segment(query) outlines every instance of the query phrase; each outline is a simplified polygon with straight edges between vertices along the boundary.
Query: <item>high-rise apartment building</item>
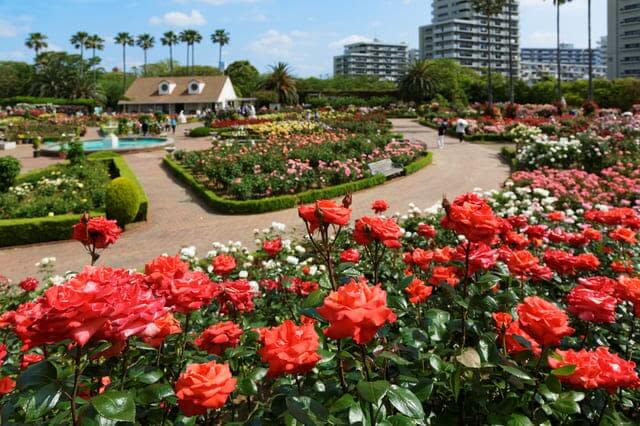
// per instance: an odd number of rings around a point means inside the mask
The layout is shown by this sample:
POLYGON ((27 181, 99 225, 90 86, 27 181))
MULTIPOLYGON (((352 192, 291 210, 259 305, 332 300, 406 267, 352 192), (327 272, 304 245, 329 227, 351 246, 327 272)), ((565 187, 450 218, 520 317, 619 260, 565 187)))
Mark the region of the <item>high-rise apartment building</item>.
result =
POLYGON ((406 43, 395 44, 382 42, 377 39, 371 42, 360 42, 349 44, 344 46, 344 54, 334 57, 334 75, 343 75, 352 76, 365 75, 376 76, 382 79, 391 80, 397 80, 402 76, 406 69, 408 62, 408 47, 406 43))
POLYGON ((518 76, 519 62, 519 23, 518 4, 517 0, 511 0, 507 1, 501 13, 491 18, 491 40, 489 40, 487 25, 487 17, 474 9, 470 0, 432 0, 432 17, 431 24, 420 27, 419 36, 420 51, 422 59, 450 58, 458 61, 461 65, 470 67, 478 71, 482 71, 488 67, 489 45, 491 49, 492 70, 508 75, 509 67, 509 40, 511 44, 511 57, 514 76, 518 76))
POLYGON ((607 17, 607 70, 609 78, 636 77, 640 77, 640 0, 608 0, 607 17))
MULTIPOLYGON (((523 62, 530 62, 553 63, 557 61, 557 48, 522 48, 520 51, 520 60, 523 62)), ((561 63, 576 64, 584 64, 588 65, 589 61, 589 49, 575 48, 572 44, 564 43, 560 43, 560 59, 561 63)), ((604 62, 599 47, 592 49, 592 65, 600 65, 604 62)))

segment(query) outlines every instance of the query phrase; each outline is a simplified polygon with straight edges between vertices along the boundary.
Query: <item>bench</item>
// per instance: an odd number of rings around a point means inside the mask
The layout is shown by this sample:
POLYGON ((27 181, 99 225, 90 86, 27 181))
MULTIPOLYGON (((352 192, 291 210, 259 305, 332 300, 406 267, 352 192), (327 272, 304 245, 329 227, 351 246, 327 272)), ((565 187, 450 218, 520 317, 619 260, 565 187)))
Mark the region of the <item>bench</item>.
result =
POLYGON ((403 173, 403 169, 394 167, 391 159, 386 159, 371 163, 367 164, 372 175, 381 174, 387 177, 397 176, 403 173))
POLYGON ((16 143, 14 142, 10 142, 6 141, 4 142, 0 142, 0 150, 11 150, 16 149, 16 143))

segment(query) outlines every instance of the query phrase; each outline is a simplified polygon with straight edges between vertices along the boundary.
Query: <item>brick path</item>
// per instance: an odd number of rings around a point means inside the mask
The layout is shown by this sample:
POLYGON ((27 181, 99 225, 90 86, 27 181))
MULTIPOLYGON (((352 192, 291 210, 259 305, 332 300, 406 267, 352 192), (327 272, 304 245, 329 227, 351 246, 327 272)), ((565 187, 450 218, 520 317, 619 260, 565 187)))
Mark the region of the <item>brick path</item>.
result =
MULTIPOLYGON (((116 267, 141 267, 145 262, 162 253, 175 254, 181 247, 195 245, 203 257, 213 241, 240 240, 252 248, 253 229, 267 227, 274 221, 286 223, 289 227, 301 225, 295 209, 256 215, 236 216, 222 215, 211 211, 186 189, 174 180, 161 164, 164 151, 127 154, 127 160, 139 178, 150 199, 149 222, 131 225, 114 247, 105 251, 99 263, 116 267)), ((395 179, 383 185, 354 194, 354 218, 370 213, 369 206, 374 199, 383 198, 390 203, 392 211, 405 212, 409 203, 413 202, 420 208, 430 207, 445 195, 451 197, 478 187, 485 189, 495 188, 508 176, 508 168, 499 161, 499 144, 458 144, 457 140, 447 138, 445 150, 435 150, 433 164, 411 176, 395 179)), ((16 280, 36 273, 35 263, 45 256, 57 257, 56 272, 81 269, 88 258, 80 244, 74 241, 66 241, 11 248, 0 249, 0 274, 16 280)), ((435 132, 410 120, 392 120, 396 131, 404 134, 407 138, 420 141, 435 149, 435 132)), ((202 149, 209 145, 207 139, 190 139, 178 136, 175 145, 180 149, 202 149)), ((18 156, 25 164, 25 168, 42 167, 42 163, 54 161, 46 159, 32 162, 29 156, 20 151, 18 156)), ((3 154, 16 155, 16 151, 11 151, 3 154)))

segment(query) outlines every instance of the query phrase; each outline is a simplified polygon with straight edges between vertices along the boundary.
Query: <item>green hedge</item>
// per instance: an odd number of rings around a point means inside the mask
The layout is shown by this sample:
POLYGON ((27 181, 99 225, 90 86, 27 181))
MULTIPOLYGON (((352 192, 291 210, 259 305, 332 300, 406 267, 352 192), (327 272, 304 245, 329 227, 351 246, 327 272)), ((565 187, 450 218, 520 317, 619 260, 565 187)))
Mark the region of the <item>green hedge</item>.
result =
MULTIPOLYGON (((215 210, 222 213, 233 214, 255 214, 292 208, 302 203, 310 203, 319 199, 326 199, 333 198, 382 184, 387 180, 384 175, 377 175, 360 180, 326 188, 306 191, 295 195, 286 195, 261 199, 241 201, 228 199, 221 197, 196 180, 187 169, 167 155, 164 159, 165 166, 181 181, 187 185, 215 210)), ((431 163, 432 154, 428 153, 427 155, 406 166, 404 170, 408 175, 431 163)))
MULTIPOLYGON (((71 235, 71 227, 80 220, 81 214, 70 214, 56 216, 36 218, 6 219, 0 221, 0 247, 4 247, 63 240, 69 239, 71 235)), ((90 154, 87 158, 92 161, 109 161, 109 167, 113 177, 128 177, 135 185, 139 195, 140 204, 135 221, 143 221, 147 220, 148 204, 148 199, 137 178, 126 162, 119 154, 110 152, 90 154)), ((57 166, 53 165, 43 169, 34 170, 18 177, 19 182, 36 181, 57 166)), ((91 212, 91 215, 104 215, 104 212, 91 212)))
POLYGON ((40 97, 20 96, 5 98, 0 99, 0 105, 4 106, 9 105, 13 106, 20 103, 31 104, 50 104, 64 106, 68 105, 75 106, 93 107, 98 103, 93 99, 75 99, 53 98, 40 97))
POLYGON ((210 136, 212 129, 208 127, 204 126, 202 127, 197 127, 190 130, 189 137, 199 138, 197 137, 205 137, 210 136))

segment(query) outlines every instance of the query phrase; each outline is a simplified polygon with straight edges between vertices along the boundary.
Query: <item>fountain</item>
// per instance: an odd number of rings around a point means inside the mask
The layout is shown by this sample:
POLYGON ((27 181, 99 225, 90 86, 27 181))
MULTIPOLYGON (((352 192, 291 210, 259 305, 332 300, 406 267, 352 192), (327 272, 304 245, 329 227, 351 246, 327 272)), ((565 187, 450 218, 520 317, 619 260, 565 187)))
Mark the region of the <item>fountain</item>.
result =
POLYGON ((109 136, 111 143, 111 148, 118 148, 119 144, 119 140, 117 136, 113 133, 112 132, 109 136))

